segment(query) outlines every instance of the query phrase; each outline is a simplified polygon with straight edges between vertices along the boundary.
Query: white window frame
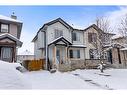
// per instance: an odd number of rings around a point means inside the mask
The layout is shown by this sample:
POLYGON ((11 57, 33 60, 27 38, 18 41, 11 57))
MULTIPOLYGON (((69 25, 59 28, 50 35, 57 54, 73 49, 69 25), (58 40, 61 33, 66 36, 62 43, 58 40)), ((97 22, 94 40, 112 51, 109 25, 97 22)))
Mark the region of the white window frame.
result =
POLYGON ((9 32, 9 25, 7 24, 3 24, 2 22, 0 29, 1 27, 0 32, 9 32))
POLYGON ((74 58, 79 59, 81 58, 81 54, 80 49, 70 49, 69 52, 69 56, 72 60, 73 58, 76 59, 74 58), (72 51, 72 57, 70 57, 70 51, 72 51), (79 58, 78 55, 78 50, 79 52, 79 58))
POLYGON ((72 33, 72 39, 73 41, 80 41, 80 34, 76 32, 73 32, 72 33), (74 33, 75 33, 76 39, 74 40, 73 37, 74 33))
POLYGON ((54 29, 54 37, 55 39, 59 37, 63 36, 63 30, 61 29, 54 29))

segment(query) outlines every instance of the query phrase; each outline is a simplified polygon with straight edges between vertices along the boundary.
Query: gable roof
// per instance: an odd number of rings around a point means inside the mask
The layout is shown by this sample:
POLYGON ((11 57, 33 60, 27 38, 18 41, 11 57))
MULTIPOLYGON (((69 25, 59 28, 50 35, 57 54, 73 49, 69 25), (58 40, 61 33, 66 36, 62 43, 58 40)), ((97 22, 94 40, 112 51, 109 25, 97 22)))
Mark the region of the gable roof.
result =
POLYGON ((58 38, 54 40, 49 44, 47 45, 50 46, 51 44, 55 44, 61 41, 65 43, 66 44, 72 45, 71 44, 73 43, 70 42, 62 36, 60 37, 58 37, 58 38))
MULTIPOLYGON (((69 29, 69 28, 73 29, 73 27, 71 26, 62 19, 60 18, 58 18, 56 19, 44 24, 38 31, 36 35, 33 39, 32 42, 34 42, 37 38, 37 36, 40 30, 44 29, 45 26, 49 26, 57 22, 59 22, 67 28, 69 29)), ((43 30, 43 32, 44 32, 44 31, 43 30)))
POLYGON ((65 26, 67 28, 72 28, 73 30, 72 26, 71 26, 62 19, 60 18, 58 18, 54 20, 47 23, 45 23, 45 25, 49 25, 48 26, 53 24, 57 22, 59 22, 65 26))
POLYGON ((9 38, 12 40, 14 40, 16 42, 17 46, 21 47, 22 46, 22 42, 18 39, 12 35, 7 33, 3 33, 5 34, 0 34, 0 39, 9 38))
POLYGON ((110 33, 105 32, 99 28, 96 24, 93 24, 91 25, 85 29, 83 30, 85 31, 91 28, 93 28, 98 31, 100 31, 106 34, 114 35, 116 34, 110 33))

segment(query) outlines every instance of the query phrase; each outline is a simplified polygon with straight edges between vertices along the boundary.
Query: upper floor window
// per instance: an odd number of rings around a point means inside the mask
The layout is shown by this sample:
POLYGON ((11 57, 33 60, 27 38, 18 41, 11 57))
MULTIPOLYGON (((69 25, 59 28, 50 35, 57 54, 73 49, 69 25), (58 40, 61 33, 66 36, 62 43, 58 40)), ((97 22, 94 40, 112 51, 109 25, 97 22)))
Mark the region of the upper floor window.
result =
POLYGON ((63 36, 63 30, 55 29, 55 39, 61 36, 63 36))
POLYGON ((9 30, 9 25, 7 24, 1 24, 0 28, 1 27, 0 31, 1 29, 1 32, 8 32, 9 30))
POLYGON ((77 34, 79 33, 73 32, 72 35, 72 40, 75 41, 79 41, 80 39, 79 35, 77 34))
POLYGON ((88 39, 89 43, 96 42, 97 40, 97 34, 95 33, 88 33, 88 39))

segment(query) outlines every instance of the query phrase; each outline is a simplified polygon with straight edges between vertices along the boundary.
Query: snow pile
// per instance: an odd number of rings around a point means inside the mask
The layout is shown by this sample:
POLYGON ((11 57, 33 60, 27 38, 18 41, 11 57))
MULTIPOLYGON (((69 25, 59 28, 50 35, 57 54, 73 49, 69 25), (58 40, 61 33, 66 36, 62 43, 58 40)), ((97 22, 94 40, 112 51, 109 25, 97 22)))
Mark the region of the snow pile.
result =
POLYGON ((124 36, 120 35, 122 34, 117 34, 113 36, 112 35, 111 39, 116 39, 124 36))
POLYGON ((31 88, 30 85, 31 84, 28 84, 27 78, 24 77, 22 73, 17 70, 16 69, 17 66, 20 66, 20 64, 16 63, 10 63, 2 61, 0 61, 0 89, 27 89, 31 88))

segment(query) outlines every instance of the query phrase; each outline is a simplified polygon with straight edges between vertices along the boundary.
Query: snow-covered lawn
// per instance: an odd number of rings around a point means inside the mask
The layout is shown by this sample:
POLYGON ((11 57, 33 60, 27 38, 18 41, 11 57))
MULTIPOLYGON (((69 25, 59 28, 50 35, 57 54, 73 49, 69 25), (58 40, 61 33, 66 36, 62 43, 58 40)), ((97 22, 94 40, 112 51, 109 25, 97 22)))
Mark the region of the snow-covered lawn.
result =
POLYGON ((60 73, 62 72, 51 73, 47 71, 42 70, 40 71, 36 71, 26 72, 22 73, 17 70, 16 69, 17 66, 20 66, 20 64, 16 63, 9 63, 1 61, 0 62, 0 89, 56 89, 54 90, 61 89, 101 89, 105 90, 112 89, 118 90, 119 89, 127 89, 127 69, 111 69, 105 70, 103 74, 98 70, 77 70, 70 72, 60 73))

